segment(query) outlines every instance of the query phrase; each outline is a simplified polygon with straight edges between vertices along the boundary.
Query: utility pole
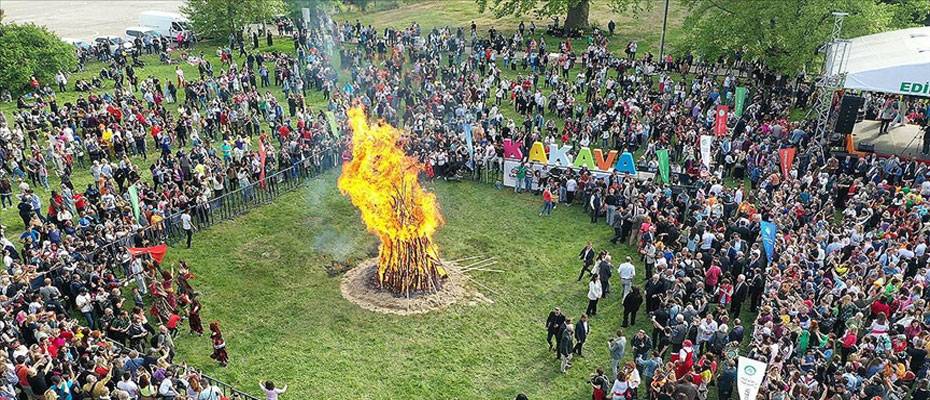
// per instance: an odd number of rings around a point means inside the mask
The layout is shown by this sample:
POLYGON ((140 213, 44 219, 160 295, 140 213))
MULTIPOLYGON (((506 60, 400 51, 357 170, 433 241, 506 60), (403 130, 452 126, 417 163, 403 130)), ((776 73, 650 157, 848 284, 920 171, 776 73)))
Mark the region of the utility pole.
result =
POLYGON ((660 52, 658 61, 661 63, 664 58, 664 50, 666 38, 667 23, 669 11, 670 0, 664 0, 664 10, 662 30, 660 44, 660 52))

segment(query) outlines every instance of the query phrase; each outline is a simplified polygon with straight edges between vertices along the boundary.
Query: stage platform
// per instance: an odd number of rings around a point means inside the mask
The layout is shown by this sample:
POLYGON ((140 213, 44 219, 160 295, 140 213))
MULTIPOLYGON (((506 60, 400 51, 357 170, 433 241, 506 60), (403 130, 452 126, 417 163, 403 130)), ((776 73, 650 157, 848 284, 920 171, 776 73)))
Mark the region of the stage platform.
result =
POLYGON ((874 146, 874 152, 881 155, 894 155, 904 158, 926 160, 930 160, 930 156, 920 153, 923 143, 923 133, 920 126, 911 124, 899 126, 892 126, 886 134, 878 135, 881 122, 873 120, 865 120, 854 125, 853 132, 853 149, 860 150, 860 144, 870 144, 874 146))

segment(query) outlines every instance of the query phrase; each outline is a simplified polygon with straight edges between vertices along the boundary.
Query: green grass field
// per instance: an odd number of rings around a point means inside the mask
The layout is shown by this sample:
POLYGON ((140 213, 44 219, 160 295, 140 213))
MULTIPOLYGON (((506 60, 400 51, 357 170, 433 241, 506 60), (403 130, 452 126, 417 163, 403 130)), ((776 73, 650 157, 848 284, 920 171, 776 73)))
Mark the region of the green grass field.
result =
POLYGON ((180 357, 212 375, 254 393, 259 378, 289 383, 293 393, 287 398, 432 399, 508 399, 523 390, 533 399, 585 398, 589 389, 583 382, 597 366, 608 366, 607 341, 620 325, 619 297, 614 296, 600 305, 601 312, 593 321, 585 358, 579 360, 566 376, 562 376, 552 353, 548 353, 543 325, 550 308, 558 305, 575 319, 586 307, 587 284, 575 282, 579 266, 576 255, 588 239, 621 259, 630 250, 609 244, 611 232, 605 225, 592 226, 579 207, 558 207, 550 218, 538 218, 539 199, 476 183, 437 183, 430 186, 438 195, 446 221, 437 238, 442 257, 450 260, 471 255, 499 256, 498 272, 470 272, 480 292, 491 299, 494 304, 460 305, 425 315, 405 317, 372 313, 345 301, 339 292, 340 276, 330 278, 324 267, 334 261, 364 260, 376 245, 376 239, 366 232, 354 207, 336 190, 334 170, 270 205, 198 234, 193 249, 170 249, 168 264, 184 260, 194 267, 195 289, 203 293, 205 321, 219 320, 224 328, 232 360, 229 368, 221 369, 209 357, 211 350, 208 339, 185 336, 178 340, 180 357))
MULTIPOLYGON (((550 218, 538 218, 539 198, 472 182, 433 184, 447 222, 436 237, 443 258, 454 259, 474 255, 499 256, 498 272, 470 272, 476 286, 494 304, 460 305, 435 313, 406 317, 383 315, 365 311, 343 299, 339 291, 340 277, 330 277, 324 268, 334 261, 354 262, 368 257, 378 243, 366 232, 355 208, 336 190, 336 170, 248 214, 197 233, 193 249, 171 248, 167 265, 186 259, 198 278, 192 283, 202 295, 204 321, 221 320, 232 358, 229 368, 219 368, 210 358, 210 340, 184 335, 178 341, 178 358, 249 393, 259 393, 258 380, 269 379, 291 386, 286 399, 509 399, 522 390, 532 399, 588 398, 587 376, 597 367, 608 367, 607 341, 621 325, 618 295, 602 302, 586 347, 586 358, 576 360, 574 368, 564 377, 545 342, 544 319, 554 305, 576 319, 586 307, 587 284, 575 282, 579 266, 576 255, 588 239, 620 261, 631 249, 609 244, 610 228, 591 225, 579 207, 558 207, 550 218)), ((491 24, 505 32, 516 28, 520 18, 495 19, 489 14, 480 14, 471 0, 407 2, 394 9, 337 15, 336 19, 402 28, 415 19, 426 29, 436 26, 466 26, 474 19, 483 35, 491 24)), ((615 14, 595 1, 590 18, 604 28, 611 17, 618 22, 617 36, 611 39, 611 48, 618 52, 630 39, 640 40, 640 52, 657 51, 661 21, 661 2, 639 16, 615 14)), ((162 66, 152 57, 146 59, 150 66, 139 72, 140 78, 154 75, 173 80, 173 66, 162 66)), ((684 10, 672 3, 670 41, 677 37, 684 10)), ((0 212, 0 220, 18 230, 19 222, 14 210, 0 212)), ((78 168, 73 179, 78 186, 89 181, 88 170, 78 168)), ((218 67, 215 44, 199 46, 218 67)), ((101 64, 90 64, 87 72, 68 78, 72 81, 99 72, 101 64)), ((314 111, 323 105, 321 94, 313 93, 307 102, 314 111)), ((278 38, 273 49, 291 52, 291 42, 278 38)), ((626 329, 628 337, 647 324, 640 314, 639 325, 626 329)), ((77 98, 71 91, 59 97, 59 104, 77 98)), ((187 77, 196 77, 196 67, 185 66, 187 77)), ((9 113, 15 105, 1 104, 0 111, 9 113)), ((540 31, 549 21, 537 20, 540 31)), ((553 47, 557 39, 545 38, 553 47)))

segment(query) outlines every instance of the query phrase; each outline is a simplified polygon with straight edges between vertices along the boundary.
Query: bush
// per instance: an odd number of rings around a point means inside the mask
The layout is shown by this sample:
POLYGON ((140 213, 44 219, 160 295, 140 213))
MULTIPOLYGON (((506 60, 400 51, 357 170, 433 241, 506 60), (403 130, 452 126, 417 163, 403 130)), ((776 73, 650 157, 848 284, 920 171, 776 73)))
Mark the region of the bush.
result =
POLYGON ((56 35, 43 27, 32 24, 10 24, 0 24, 0 89, 7 89, 16 95, 29 91, 28 82, 33 74, 42 85, 54 84, 54 76, 59 70, 70 71, 77 63, 75 49, 71 45, 64 42, 56 35))

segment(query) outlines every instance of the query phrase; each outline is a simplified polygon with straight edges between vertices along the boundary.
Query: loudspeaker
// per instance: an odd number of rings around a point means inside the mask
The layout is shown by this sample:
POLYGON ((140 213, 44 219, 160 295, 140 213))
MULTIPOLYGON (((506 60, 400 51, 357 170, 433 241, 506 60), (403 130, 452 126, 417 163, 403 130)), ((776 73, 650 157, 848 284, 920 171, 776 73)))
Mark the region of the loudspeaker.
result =
POLYGON ((860 96, 846 95, 842 98, 834 132, 844 134, 851 134, 857 119, 858 111, 864 104, 864 98, 860 96))
POLYGON ((870 143, 861 142, 857 144, 857 151, 864 152, 874 152, 874 144, 870 143))

